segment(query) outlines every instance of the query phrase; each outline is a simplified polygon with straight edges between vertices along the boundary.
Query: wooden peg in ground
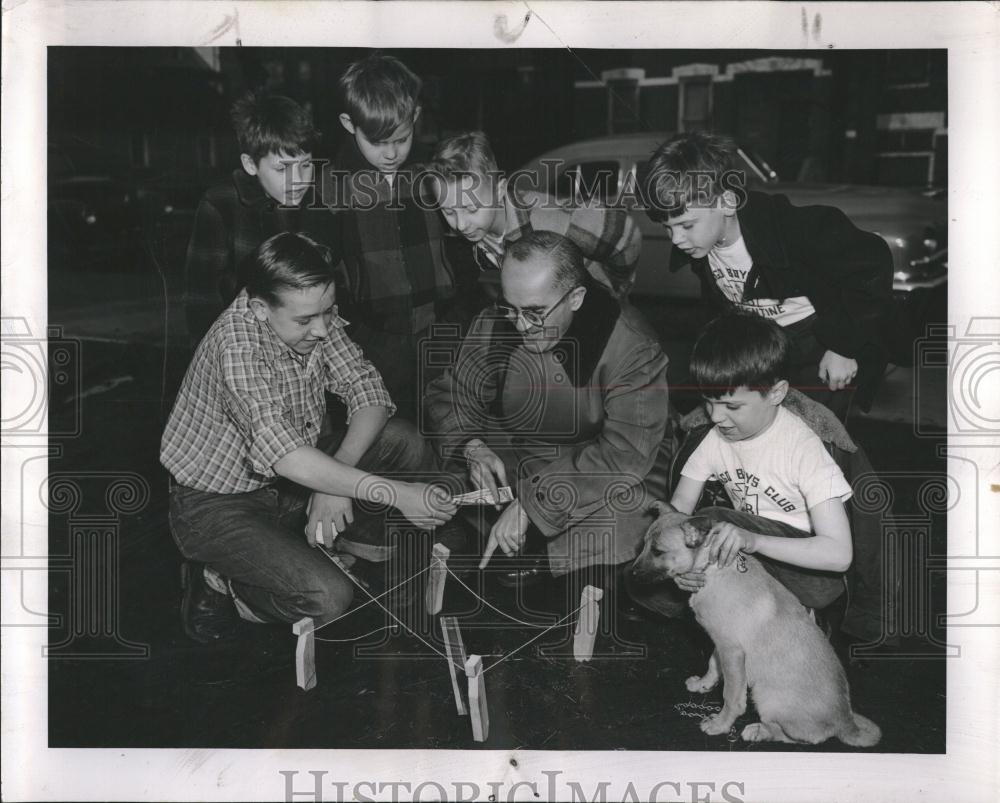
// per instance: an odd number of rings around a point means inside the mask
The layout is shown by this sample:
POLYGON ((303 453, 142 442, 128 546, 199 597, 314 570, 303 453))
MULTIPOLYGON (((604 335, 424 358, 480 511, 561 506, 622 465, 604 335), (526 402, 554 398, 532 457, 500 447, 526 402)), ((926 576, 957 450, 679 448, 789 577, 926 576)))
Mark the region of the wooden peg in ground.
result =
POLYGON ((574 638, 574 657, 579 662, 591 661, 596 635, 598 630, 600 615, 599 603, 603 596, 603 590, 589 585, 583 589, 581 596, 581 603, 574 638))
POLYGON ((469 708, 470 708, 473 737, 476 742, 484 742, 488 739, 489 731, 489 718, 481 655, 471 655, 464 666, 468 680, 469 708))
POLYGON ((442 544, 436 543, 433 547, 427 585, 425 595, 425 603, 428 614, 433 616, 439 613, 442 607, 447 573, 447 562, 450 555, 450 550, 442 544))
POLYGON ((456 617, 450 616, 445 616, 440 619, 443 638, 449 665, 449 669, 458 715, 464 716, 468 713, 461 692, 458 680, 457 669, 464 669, 466 662, 466 657, 464 645, 456 617))
POLYGON ((297 686, 307 691, 315 687, 317 682, 315 663, 315 621, 310 617, 305 617, 294 623, 292 627, 293 634, 297 636, 297 640, 295 657, 297 686))

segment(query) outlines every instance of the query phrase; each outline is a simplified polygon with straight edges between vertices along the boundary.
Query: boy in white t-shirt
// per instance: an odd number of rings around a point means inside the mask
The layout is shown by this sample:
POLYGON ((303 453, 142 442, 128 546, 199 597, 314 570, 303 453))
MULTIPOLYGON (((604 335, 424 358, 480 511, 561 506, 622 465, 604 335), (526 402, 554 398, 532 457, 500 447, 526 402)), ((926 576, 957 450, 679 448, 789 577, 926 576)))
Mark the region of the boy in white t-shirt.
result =
MULTIPOLYGON (((780 406, 789 388, 787 378, 788 340, 780 326, 753 313, 728 313, 712 321, 701 333, 691 355, 691 375, 703 396, 713 426, 684 465, 671 502, 681 512, 693 513, 707 480, 719 480, 737 511, 745 515, 736 517, 744 526, 730 522, 717 522, 709 537, 711 559, 727 566, 740 551, 803 569, 826 573, 843 573, 849 568, 853 557, 851 531, 844 503, 851 495, 850 485, 816 433, 799 417, 780 406)), ((677 586, 695 592, 705 583, 702 573, 679 576, 677 586)))

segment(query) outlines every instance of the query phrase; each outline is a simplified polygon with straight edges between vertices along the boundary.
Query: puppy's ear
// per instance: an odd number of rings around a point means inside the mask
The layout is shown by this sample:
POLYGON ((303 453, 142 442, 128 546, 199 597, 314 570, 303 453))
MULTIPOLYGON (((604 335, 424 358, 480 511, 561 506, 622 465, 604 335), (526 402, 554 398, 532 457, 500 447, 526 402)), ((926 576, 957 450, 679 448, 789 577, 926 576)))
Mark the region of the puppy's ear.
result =
POLYGON ((686 546, 693 549, 701 546, 710 532, 714 522, 706 516, 697 516, 689 519, 682 524, 681 527, 684 534, 684 542, 686 546))
POLYGON ((649 509, 658 516, 661 516, 670 513, 679 513, 670 503, 657 500, 652 503, 649 509))

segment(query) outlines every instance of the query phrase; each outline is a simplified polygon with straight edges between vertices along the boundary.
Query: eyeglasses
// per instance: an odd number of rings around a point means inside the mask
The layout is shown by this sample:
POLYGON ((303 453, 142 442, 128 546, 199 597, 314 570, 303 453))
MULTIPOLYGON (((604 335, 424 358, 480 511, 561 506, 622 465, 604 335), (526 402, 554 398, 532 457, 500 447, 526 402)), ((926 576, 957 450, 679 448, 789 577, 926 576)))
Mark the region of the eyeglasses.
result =
POLYGON ((528 328, 535 329, 542 328, 549 317, 579 286, 573 286, 544 312, 526 311, 518 309, 502 302, 502 299, 496 303, 495 307, 498 312, 510 321, 515 322, 520 318, 528 328))

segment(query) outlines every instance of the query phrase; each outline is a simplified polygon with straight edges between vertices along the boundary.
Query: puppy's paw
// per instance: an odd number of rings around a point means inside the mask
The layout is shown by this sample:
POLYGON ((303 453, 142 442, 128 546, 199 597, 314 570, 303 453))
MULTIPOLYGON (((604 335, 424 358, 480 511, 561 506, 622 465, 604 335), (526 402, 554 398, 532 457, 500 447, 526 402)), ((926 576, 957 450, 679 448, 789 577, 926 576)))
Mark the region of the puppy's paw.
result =
POLYGON ((771 740, 773 738, 767 726, 763 722, 758 722, 747 725, 741 732, 741 739, 748 742, 758 742, 771 740))
POLYGON ((702 677, 696 676, 692 676, 686 679, 685 684, 688 691, 698 693, 704 693, 710 690, 716 686, 718 682, 718 678, 713 680, 707 675, 702 677))
POLYGON ((708 735, 719 735, 728 733, 733 724, 728 718, 723 718, 720 713, 711 716, 703 720, 700 724, 700 729, 708 735))

